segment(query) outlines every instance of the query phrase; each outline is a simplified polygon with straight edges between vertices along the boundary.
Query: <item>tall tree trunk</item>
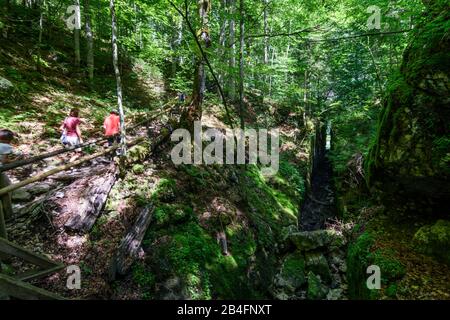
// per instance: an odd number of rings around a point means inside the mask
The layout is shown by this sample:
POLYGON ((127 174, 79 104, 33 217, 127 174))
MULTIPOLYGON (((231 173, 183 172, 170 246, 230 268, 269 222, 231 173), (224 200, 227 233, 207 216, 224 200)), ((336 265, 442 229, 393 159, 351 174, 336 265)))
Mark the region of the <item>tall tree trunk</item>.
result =
POLYGON ((244 0, 240 0, 240 41, 239 64, 240 62, 239 69, 239 109, 240 117, 241 129, 245 129, 244 110, 244 54, 245 38, 244 30, 245 26, 244 21, 244 0))
MULTIPOLYGON (((269 79, 269 97, 273 96, 272 95, 272 90, 273 78, 270 74, 269 79)), ((273 46, 272 50, 271 65, 272 66, 273 66, 275 61, 276 51, 276 50, 273 46)))
POLYGON ((230 12, 229 31, 230 51, 229 68, 232 74, 229 76, 228 93, 230 100, 235 100, 235 81, 234 72, 236 65, 236 55, 235 32, 235 16, 234 18, 235 10, 235 0, 229 0, 229 14, 230 12))
POLYGON ((75 66, 77 70, 79 69, 81 60, 80 51, 80 37, 81 25, 80 6, 80 2, 79 0, 75 0, 75 5, 77 6, 76 13, 76 25, 74 29, 74 39, 75 59, 75 66))
MULTIPOLYGON (((202 106, 205 89, 205 62, 201 53, 198 53, 195 59, 195 66, 192 97, 186 118, 189 129, 193 129, 193 121, 200 121, 202 116, 202 106)), ((199 39, 205 47, 210 47, 210 37, 208 29, 209 23, 208 19, 211 6, 210 0, 198 0, 198 9, 200 20, 201 29, 199 39)))
POLYGON ((263 2, 264 6, 264 36, 265 34, 264 41, 264 63, 266 66, 269 62, 269 37, 267 36, 268 32, 268 0, 264 0, 263 2))
MULTIPOLYGON (((264 0, 263 3, 264 7, 263 28, 263 32, 265 36, 264 39, 264 53, 263 62, 265 67, 267 67, 269 63, 269 38, 267 35, 269 30, 268 29, 268 0, 264 0)), ((263 104, 267 88, 268 76, 264 75, 262 79, 263 84, 262 89, 263 87, 262 93, 263 91, 263 104)))
POLYGON ((113 64, 115 73, 117 88, 117 96, 118 108, 120 119, 120 133, 121 137, 120 141, 121 145, 121 155, 124 155, 126 152, 126 133, 124 112, 122 102, 122 87, 118 61, 118 55, 117 32, 117 27, 116 20, 115 7, 114 0, 110 0, 111 23, 112 31, 112 50, 113 64))
POLYGON ((88 72, 89 84, 92 89, 94 77, 94 66, 93 37, 91 17, 90 6, 90 1, 88 0, 84 0, 85 20, 85 26, 87 42, 87 62, 88 72))
POLYGON ((40 1, 40 10, 39 27, 38 46, 37 51, 38 49, 37 58, 37 71, 40 72, 41 70, 41 49, 42 45, 43 27, 43 23, 45 7, 45 0, 41 0, 43 1, 40 1))
MULTIPOLYGON (((220 24, 219 43, 220 44, 219 49, 219 55, 222 59, 223 61, 224 55, 224 49, 226 41, 226 28, 227 22, 228 22, 226 17, 222 17, 222 20, 220 24)), ((218 75, 218 79, 219 83, 223 86, 224 73, 221 69, 218 75)), ((227 0, 221 0, 221 6, 222 12, 226 12, 227 8, 227 0)))

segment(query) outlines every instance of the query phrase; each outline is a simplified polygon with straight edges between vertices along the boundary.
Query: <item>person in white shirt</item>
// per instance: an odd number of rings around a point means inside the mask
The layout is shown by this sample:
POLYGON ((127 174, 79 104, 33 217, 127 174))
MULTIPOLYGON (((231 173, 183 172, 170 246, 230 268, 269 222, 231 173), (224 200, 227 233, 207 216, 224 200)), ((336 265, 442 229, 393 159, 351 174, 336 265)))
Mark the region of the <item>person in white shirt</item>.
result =
MULTIPOLYGON (((10 162, 10 158, 13 154, 13 148, 10 144, 14 138, 14 134, 12 131, 5 129, 0 129, 0 165, 10 162)), ((5 219, 12 217, 13 213, 11 198, 11 193, 9 193, 0 197, 0 200, 2 205, 5 219)), ((11 183, 8 177, 4 172, 0 172, 0 189, 4 188, 10 185, 11 183)))

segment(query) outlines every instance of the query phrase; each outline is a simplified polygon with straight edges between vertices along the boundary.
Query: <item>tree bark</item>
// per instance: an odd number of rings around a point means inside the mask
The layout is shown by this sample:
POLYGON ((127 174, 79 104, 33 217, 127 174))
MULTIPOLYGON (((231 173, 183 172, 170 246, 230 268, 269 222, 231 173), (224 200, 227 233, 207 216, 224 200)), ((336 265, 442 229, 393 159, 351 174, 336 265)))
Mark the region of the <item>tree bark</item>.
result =
POLYGON ((234 72, 236 65, 236 56, 235 33, 235 20, 234 16, 235 12, 235 0, 229 0, 229 11, 230 15, 229 28, 229 39, 231 46, 230 50, 229 67, 231 74, 229 75, 228 94, 231 101, 235 100, 235 81, 234 72))
MULTIPOLYGON (((154 205, 149 205, 141 210, 134 225, 130 228, 126 236, 123 238, 118 250, 116 257, 113 263, 113 270, 121 275, 125 275, 129 269, 132 264, 134 260, 137 256, 146 232, 152 220, 153 213, 154 209, 154 205)), ((114 274, 111 278, 115 278, 114 274)))
MULTIPOLYGON (((193 125, 194 121, 200 121, 202 116, 202 106, 205 89, 205 83, 206 79, 205 74, 205 61, 202 54, 200 53, 195 56, 195 65, 193 86, 192 99, 186 116, 185 116, 189 130, 193 131, 193 125)), ((209 24, 210 0, 199 0, 198 5, 198 11, 200 19, 200 24, 201 28, 199 32, 199 39, 207 49, 210 45, 210 36, 208 28, 209 24)))
POLYGON ((41 1, 40 2, 40 9, 39 28, 38 44, 37 63, 37 71, 40 72, 41 70, 41 50, 42 44, 43 28, 43 24, 45 5, 45 0, 41 1))
MULTIPOLYGON (((264 0, 263 2, 264 6, 264 35, 268 35, 268 0, 264 0)), ((264 38, 264 64, 267 65, 268 65, 269 61, 269 38, 270 37, 266 36, 264 38)))
MULTIPOLYGON (((224 51, 226 40, 226 26, 228 22, 226 17, 222 17, 222 20, 220 24, 219 42, 220 46, 218 49, 219 49, 219 55, 222 59, 222 61, 225 57, 224 51)), ((222 12, 226 12, 227 8, 227 0, 221 0, 221 6, 222 12)), ((225 72, 221 71, 218 75, 218 79, 221 85, 223 86, 223 81, 225 72)))
POLYGON ((54 202, 58 203, 62 203, 61 207, 65 209, 58 216, 64 215, 69 217, 63 226, 74 231, 86 233, 91 229, 102 210, 107 199, 109 193, 116 180, 116 176, 117 170, 115 164, 111 164, 103 174, 99 175, 91 175, 75 181, 67 189, 65 197, 54 202))
POLYGON ((118 58, 117 30, 116 16, 115 11, 115 7, 114 0, 110 0, 111 23, 112 31, 112 53, 113 63, 115 74, 116 79, 117 95, 118 108, 120 119, 120 134, 121 154, 125 156, 126 150, 126 136, 125 119, 122 101, 122 90, 121 77, 119 69, 118 58))
POLYGON ((84 0, 85 20, 85 27, 87 42, 87 60, 88 74, 89 84, 92 89, 94 77, 94 66, 93 37, 90 6, 90 1, 88 0, 84 0))
POLYGON ((240 117, 241 129, 245 129, 244 108, 244 75, 245 77, 244 70, 244 56, 245 36, 244 32, 245 27, 244 8, 244 0, 240 0, 240 47, 239 58, 240 62, 239 69, 239 109, 240 117))

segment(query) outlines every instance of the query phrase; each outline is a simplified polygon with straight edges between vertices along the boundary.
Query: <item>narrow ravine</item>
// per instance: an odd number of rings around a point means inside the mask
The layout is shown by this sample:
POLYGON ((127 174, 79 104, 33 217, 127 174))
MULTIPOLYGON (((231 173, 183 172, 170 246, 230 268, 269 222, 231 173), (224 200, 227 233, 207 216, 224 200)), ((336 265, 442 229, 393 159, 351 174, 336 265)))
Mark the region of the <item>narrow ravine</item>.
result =
POLYGON ((311 185, 310 191, 307 195, 304 203, 300 210, 299 223, 299 229, 302 231, 311 231, 323 229, 327 220, 335 217, 336 215, 335 201, 332 180, 332 169, 330 161, 328 159, 326 152, 320 159, 316 160, 316 165, 312 172, 311 185))

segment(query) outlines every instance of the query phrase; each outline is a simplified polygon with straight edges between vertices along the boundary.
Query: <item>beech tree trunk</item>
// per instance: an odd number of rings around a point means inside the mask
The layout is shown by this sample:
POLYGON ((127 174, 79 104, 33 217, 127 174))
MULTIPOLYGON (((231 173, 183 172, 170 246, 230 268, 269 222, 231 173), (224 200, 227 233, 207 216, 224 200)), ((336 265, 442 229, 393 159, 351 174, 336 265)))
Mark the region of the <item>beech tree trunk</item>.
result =
POLYGON ((229 66, 231 73, 229 76, 228 93, 230 100, 235 100, 235 89, 234 72, 236 65, 236 55, 235 32, 235 19, 233 15, 235 14, 235 0, 229 0, 229 11, 230 15, 229 28, 230 53, 229 66))
POLYGON ((85 27, 87 42, 87 61, 88 73, 89 83, 90 87, 92 87, 94 78, 94 62, 93 41, 93 37, 91 17, 90 6, 90 1, 88 0, 84 0, 85 20, 85 27))
POLYGON ((245 129, 244 108, 244 54, 245 38, 244 30, 245 26, 244 19, 244 0, 240 0, 240 38, 239 67, 239 109, 241 129, 245 129))
MULTIPOLYGON (((205 83, 206 79, 205 74, 205 62, 201 53, 198 53, 195 58, 195 65, 193 87, 192 98, 186 117, 187 123, 189 130, 193 131, 193 121, 200 121, 202 116, 202 106, 205 89, 205 83)), ((201 29, 198 33, 200 42, 207 48, 211 45, 211 41, 209 31, 208 29, 209 25, 210 0, 198 0, 198 9, 201 29)))
POLYGON ((120 119, 120 134, 121 154, 125 156, 126 150, 126 136, 125 119, 122 101, 122 90, 121 77, 119 68, 118 57, 117 31, 117 27, 114 0, 110 0, 111 23, 112 31, 112 53, 113 63, 115 74, 116 79, 117 95, 118 108, 120 119))

